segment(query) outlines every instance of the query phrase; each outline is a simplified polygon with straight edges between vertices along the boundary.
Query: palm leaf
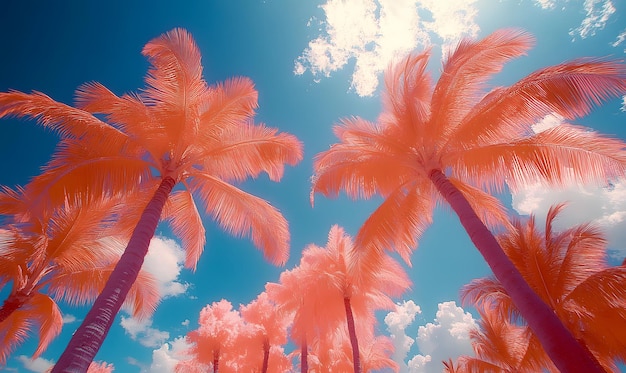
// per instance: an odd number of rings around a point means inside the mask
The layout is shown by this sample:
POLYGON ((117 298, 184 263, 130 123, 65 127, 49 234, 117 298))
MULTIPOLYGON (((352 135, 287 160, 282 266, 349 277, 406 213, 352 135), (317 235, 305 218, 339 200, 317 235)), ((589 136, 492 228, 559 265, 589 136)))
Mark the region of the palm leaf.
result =
POLYGON ((279 211, 264 200, 243 191, 221 180, 207 174, 197 173, 189 184, 193 194, 199 196, 204 203, 207 213, 211 215, 224 230, 236 236, 250 236, 255 246, 263 251, 266 258, 272 263, 282 265, 286 262, 289 254, 289 238, 288 223, 279 211))
POLYGON ((0 366, 5 365, 7 360, 15 349, 25 341, 28 336, 28 332, 33 325, 32 321, 30 318, 30 312, 22 309, 18 309, 11 314, 7 319, 0 323, 0 366))
POLYGON ((266 127, 262 125, 241 125, 236 128, 225 130, 221 135, 221 143, 200 152, 196 157, 204 163, 204 170, 209 172, 225 180, 243 181, 249 177, 256 177, 262 172, 266 172, 272 181, 278 181, 282 178, 284 170, 284 164, 296 165, 302 158, 302 145, 296 137, 285 133, 277 133, 276 129, 266 127))
POLYGON ((426 69, 430 54, 430 50, 416 55, 412 55, 406 58, 403 64, 390 66, 385 73, 385 89, 382 94, 383 115, 378 119, 383 125, 390 126, 398 122, 398 127, 402 128, 408 135, 405 140, 409 141, 418 138, 417 134, 424 129, 430 114, 430 105, 432 85, 432 80, 426 69))
POLYGON ((355 248, 356 252, 352 254, 358 257, 364 271, 374 270, 379 264, 385 250, 397 251, 406 263, 410 265, 410 255, 417 246, 417 242, 425 230, 432 223, 432 211, 434 203, 433 199, 429 198, 432 194, 418 192, 426 188, 413 185, 407 185, 398 188, 386 198, 383 202, 368 218, 363 224, 356 236, 355 248))
POLYGON ((185 267, 195 269, 200 256, 203 252, 206 241, 206 232, 204 227, 198 210, 191 194, 188 190, 180 190, 172 193, 169 198, 163 212, 164 219, 168 220, 174 234, 181 239, 182 246, 186 253, 185 267))
POLYGON ((29 117, 37 120, 39 124, 56 132, 63 138, 81 138, 88 134, 97 130, 101 138, 106 138, 117 141, 125 137, 123 133, 87 112, 56 101, 44 94, 39 92, 34 92, 30 94, 14 91, 10 91, 5 93, 0 93, 0 118, 6 116, 25 117, 29 117))
POLYGON ((39 293, 34 293, 27 303, 23 307, 29 311, 29 314, 39 326, 39 342, 36 350, 32 357, 35 358, 45 351, 49 344, 60 332, 63 324, 61 312, 56 303, 49 296, 39 293))
MULTIPOLYGON (((452 132, 474 105, 486 79, 499 72, 506 61, 524 54, 530 47, 534 39, 528 34, 520 30, 509 29, 498 30, 478 41, 463 40, 446 60, 442 73, 434 89, 431 104, 431 111, 438 114, 432 117, 432 121, 425 129, 424 136, 437 142, 443 134, 452 132)), ((457 133, 451 137, 458 137, 457 133)))
POLYGON ((539 181, 557 186, 569 185, 573 183, 595 183, 604 184, 607 180, 626 174, 626 156, 624 150, 624 143, 616 139, 605 137, 580 127, 571 125, 561 125, 529 137, 507 142, 476 147, 450 153, 445 156, 445 162, 452 166, 456 175, 460 178, 473 180, 480 185, 498 189, 504 179, 509 187, 516 189, 539 181))
POLYGON ((526 133, 531 133, 530 127, 543 117, 556 112, 563 117, 571 119, 587 115, 593 106, 599 105, 601 101, 621 95, 626 89, 626 67, 618 61, 591 59, 580 59, 541 69, 529 75, 506 89, 499 89, 486 96, 483 102, 479 103, 470 114, 465 117, 462 124, 452 138, 467 144, 486 144, 510 138, 524 128, 526 133))

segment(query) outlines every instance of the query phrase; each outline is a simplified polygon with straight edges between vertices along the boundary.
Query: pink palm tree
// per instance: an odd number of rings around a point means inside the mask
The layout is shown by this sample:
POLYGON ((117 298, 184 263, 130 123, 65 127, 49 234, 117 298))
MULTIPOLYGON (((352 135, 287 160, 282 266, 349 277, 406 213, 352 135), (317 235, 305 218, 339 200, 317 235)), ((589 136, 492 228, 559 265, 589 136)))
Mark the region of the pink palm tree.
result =
MULTIPOLYGON (((35 202, 37 198, 28 187, 15 190, 5 187, 0 194, 0 214, 5 216, 4 222, 7 229, 1 232, 5 240, 0 250, 0 288, 7 284, 11 285, 11 291, 0 308, 0 365, 4 364, 8 356, 16 346, 23 342, 28 330, 38 324, 40 342, 33 356, 37 357, 44 351, 49 343, 61 331, 62 317, 56 302, 65 301, 73 305, 84 305, 92 302, 103 288, 124 248, 123 238, 115 237, 118 233, 115 222, 110 216, 119 208, 120 200, 115 198, 95 199, 82 195, 69 196, 61 206, 40 206, 35 202)), ((126 303, 137 317, 148 317, 154 310, 159 300, 158 291, 154 277, 142 270, 138 276, 138 281, 131 287, 126 303)))
MULTIPOLYGON (((221 300, 205 307, 200 312, 198 329, 192 331, 187 334, 187 339, 193 346, 185 353, 193 357, 176 368, 177 372, 188 372, 190 367, 196 365, 200 365, 212 367, 213 373, 217 373, 220 369, 222 364, 230 352, 231 356, 236 348, 236 340, 242 326, 242 321, 238 312, 232 309, 232 304, 226 300, 221 300)), ((229 369, 221 369, 223 373, 229 369)))
POLYGON ((349 334, 352 347, 352 355, 353 369, 355 373, 362 371, 361 367, 356 325, 360 323, 362 330, 367 330, 375 323, 374 312, 381 309, 392 309, 396 306, 390 297, 399 297, 410 285, 410 280, 401 266, 387 254, 379 259, 379 265, 373 269, 363 267, 362 256, 351 255, 355 250, 351 237, 345 233, 341 227, 334 225, 329 231, 327 244, 324 248, 314 245, 310 245, 303 251, 300 266, 304 275, 301 282, 315 284, 313 291, 308 294, 309 297, 318 297, 324 304, 325 322, 330 324, 328 329, 336 327, 345 321, 349 334))
POLYGON ((37 118, 41 124, 58 132, 61 140, 51 161, 32 183, 44 200, 62 201, 66 194, 88 190, 97 195, 124 195, 129 209, 141 205, 141 214, 124 253, 101 294, 57 362, 52 372, 86 370, 103 342, 125 298, 141 267, 151 239, 161 218, 168 220, 174 233, 179 236, 187 253, 186 266, 194 269, 205 244, 205 231, 200 214, 203 210, 228 232, 237 236, 248 235, 272 263, 285 264, 289 251, 288 224, 280 212, 264 200, 243 191, 232 184, 265 172, 273 182, 281 179, 285 164, 294 165, 302 159, 302 145, 295 137, 253 122, 259 95, 248 78, 233 78, 224 83, 209 86, 202 76, 201 55, 191 35, 183 29, 175 29, 148 42, 142 51, 152 64, 145 79, 147 87, 140 92, 119 97, 99 83, 86 84, 78 90, 77 108, 62 104, 40 93, 27 94, 19 92, 0 93, 0 117, 11 115, 37 118), (105 114, 108 123, 101 121, 94 114, 105 114), (150 197, 143 204, 142 196, 150 197))
POLYGON ((626 175, 626 155, 624 143, 570 124, 564 124, 539 133, 533 133, 532 124, 555 112, 569 120, 586 115, 600 101, 626 93, 626 67, 619 62, 596 59, 581 59, 538 70, 510 86, 484 92, 486 80, 499 71, 506 61, 524 54, 532 43, 532 38, 522 31, 499 30, 479 41, 464 40, 447 56, 440 79, 434 85, 426 69, 430 52, 411 55, 386 71, 383 110, 376 124, 361 118, 347 119, 333 129, 340 142, 316 156, 312 192, 334 197, 341 189, 353 198, 368 198, 378 193, 386 199, 365 222, 355 238, 355 246, 371 257, 370 268, 376 268, 376 256, 371 254, 389 249, 398 251, 407 261, 419 238, 431 221, 435 205, 444 202, 451 206, 476 247, 505 288, 558 367, 564 371, 602 372, 598 362, 576 341, 550 308, 535 294, 509 259, 485 224, 508 223, 507 214, 499 201, 487 192, 502 190, 505 185, 515 189, 529 182, 541 181, 554 186, 577 182, 605 183, 607 179, 626 175))
POLYGON ((240 313, 242 318, 247 324, 253 328, 253 336, 251 339, 252 344, 249 356, 252 359, 256 359, 260 346, 262 351, 262 357, 261 373, 267 373, 270 366, 274 369, 273 362, 270 362, 271 346, 281 346, 287 344, 287 328, 291 320, 272 302, 266 292, 262 292, 250 304, 240 306, 240 313))

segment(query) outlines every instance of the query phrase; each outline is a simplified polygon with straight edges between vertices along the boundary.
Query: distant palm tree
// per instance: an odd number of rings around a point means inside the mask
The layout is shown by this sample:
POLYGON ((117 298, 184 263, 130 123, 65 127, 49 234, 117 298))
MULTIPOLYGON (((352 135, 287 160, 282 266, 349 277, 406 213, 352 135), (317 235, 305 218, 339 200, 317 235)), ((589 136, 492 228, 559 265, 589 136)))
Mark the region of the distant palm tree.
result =
POLYGON ((205 244, 205 232, 196 202, 228 232, 238 236, 247 234, 274 264, 283 264, 287 261, 289 246, 288 224, 280 212, 265 201, 231 185, 266 171, 271 180, 278 181, 283 175, 284 163, 294 165, 302 159, 302 144, 293 136, 253 123, 258 94, 249 78, 237 78, 210 87, 202 78, 201 55, 190 34, 183 29, 175 29, 145 44, 143 51, 152 65, 145 80, 148 86, 139 93, 117 96, 99 83, 86 84, 78 90, 78 109, 55 101, 40 93, 26 94, 14 91, 0 94, 0 116, 27 116, 37 118, 41 124, 58 132, 62 138, 52 160, 32 183, 43 197, 55 201, 63 200, 66 194, 87 190, 95 194, 128 194, 128 209, 141 205, 145 207, 124 254, 106 286, 58 361, 53 372, 86 370, 102 343, 131 285, 135 279, 161 216, 168 220, 174 233, 180 237, 187 253, 186 266, 194 269, 205 244), (108 124, 91 113, 105 114, 108 124), (149 196, 145 203, 139 196, 149 196))
POLYGON ((533 373, 542 372, 546 369, 551 372, 558 372, 541 348, 539 343, 527 326, 521 326, 510 323, 503 315, 491 308, 479 308, 481 318, 478 322, 480 328, 469 331, 475 356, 459 356, 456 368, 452 361, 444 362, 444 372, 451 373, 480 373, 484 372, 513 373, 533 373))
POLYGON ((266 373, 277 369, 270 362, 271 346, 281 346, 287 344, 287 329, 291 321, 285 313, 281 312, 268 296, 266 292, 262 292, 249 304, 240 306, 240 312, 242 319, 253 329, 253 335, 251 339, 252 344, 248 358, 254 361, 258 355, 253 352, 258 351, 260 346, 263 353, 261 373, 266 373), (268 370, 271 367, 275 369, 268 370))
MULTIPOLYGON (((36 198, 27 188, 15 190, 5 187, 0 194, 0 215, 4 216, 2 220, 4 229, 0 234, 4 240, 0 252, 0 288, 10 283, 11 291, 0 308, 0 366, 4 364, 10 353, 26 338, 28 330, 38 324, 40 341, 33 358, 40 355, 61 330, 62 316, 55 301, 65 301, 71 304, 84 305, 93 301, 102 290, 124 248, 124 243, 115 237, 115 223, 110 217, 120 199, 111 199, 90 201, 88 197, 80 195, 70 196, 61 206, 43 209, 33 203, 36 198)), ((159 295, 155 280, 149 273, 141 271, 135 284, 131 287, 126 304, 132 308, 134 316, 147 318, 154 310, 159 300, 159 295)))
POLYGON ((243 325, 243 322, 238 311, 232 309, 232 304, 226 300, 221 300, 205 307, 200 312, 198 329, 189 332, 186 338, 193 346, 185 353, 191 357, 191 359, 187 359, 176 367, 176 372, 183 373, 202 371, 198 367, 205 366, 212 367, 213 373, 224 372, 229 369, 221 369, 224 362, 224 356, 234 355, 238 347, 236 342, 243 325))
MULTIPOLYGON (((485 224, 507 221, 507 215, 499 201, 487 192, 503 190, 505 183, 514 190, 530 182, 542 181, 550 185, 563 185, 573 182, 605 182, 609 178, 625 175, 626 169, 625 143, 573 125, 565 124, 535 134, 531 126, 548 115, 556 113, 568 120, 585 115, 600 101, 626 92, 626 67, 618 62, 596 59, 581 59, 537 70, 511 86, 496 88, 485 94, 481 93, 487 79, 500 70, 504 62, 525 53, 533 39, 522 31, 500 30, 478 41, 463 40, 446 59, 440 78, 434 87, 426 68, 430 53, 411 55, 388 70, 385 76, 386 89, 383 93, 383 111, 376 124, 361 118, 346 119, 333 129, 341 142, 316 156, 311 195, 317 192, 333 197, 343 190, 352 198, 368 198, 378 193, 386 199, 365 222, 355 238, 355 247, 366 252, 394 249, 407 261, 419 238, 431 221, 435 205, 445 200, 456 213, 473 242, 509 294, 558 367, 564 371, 600 372, 600 366, 571 335, 548 306, 533 292, 508 258, 485 224)), ((376 268, 376 256, 369 255, 372 260, 369 267, 376 268)))
MULTIPOLYGON (((530 286, 549 306, 576 338, 593 353, 606 370, 618 372, 616 361, 626 362, 626 285, 626 267, 610 267, 606 261, 607 252, 606 239, 598 228, 588 223, 582 224, 557 232, 553 226, 565 204, 559 204, 549 208, 543 233, 538 227, 533 216, 525 222, 516 221, 513 229, 499 236, 498 239, 505 252, 530 286)), ((520 312, 500 282, 494 278, 481 278, 473 281, 462 289, 462 298, 466 301, 484 307, 494 307, 503 315, 511 315, 514 319, 520 316, 520 312)))
POLYGON ((308 296, 315 290, 316 284, 304 281, 302 281, 304 275, 303 270, 300 266, 296 266, 295 268, 281 272, 278 283, 267 283, 265 287, 265 291, 273 303, 277 304, 279 312, 283 312, 288 315, 291 321, 289 331, 292 341, 300 350, 300 371, 304 373, 308 372, 308 358, 309 348, 317 333, 317 329, 321 327, 324 320, 324 306, 319 302, 320 298, 308 296))
POLYGON ((379 265, 373 270, 365 270, 357 260, 361 257, 350 255, 354 250, 352 239, 341 227, 334 225, 329 231, 327 244, 323 248, 313 244, 307 246, 303 252, 300 264, 303 276, 300 282, 313 284, 314 289, 306 295, 310 297, 318 297, 324 305, 324 322, 332 324, 325 333, 343 323, 347 326, 352 349, 353 372, 358 373, 362 372, 359 352, 357 330, 362 330, 365 335, 375 322, 374 311, 384 309, 394 309, 395 305, 390 297, 398 297, 409 288, 411 283, 404 269, 393 259, 387 255, 382 258, 379 265))

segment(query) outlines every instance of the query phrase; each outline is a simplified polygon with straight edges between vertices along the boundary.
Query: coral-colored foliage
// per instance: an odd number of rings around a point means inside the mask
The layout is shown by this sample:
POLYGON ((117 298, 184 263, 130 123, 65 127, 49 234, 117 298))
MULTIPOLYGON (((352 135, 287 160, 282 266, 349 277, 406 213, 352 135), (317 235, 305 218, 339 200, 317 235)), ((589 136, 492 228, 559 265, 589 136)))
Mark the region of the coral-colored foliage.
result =
MULTIPOLYGON (((614 361, 626 362, 626 287, 626 267, 609 267, 606 261, 607 251, 606 241, 601 231, 591 224, 583 224, 559 231, 555 230, 554 223, 565 206, 561 204, 550 208, 542 233, 533 216, 525 222, 516 221, 512 229, 499 237, 502 247, 529 284, 554 311, 577 339, 583 342, 608 371, 618 371, 614 361)), ((515 318, 519 317, 519 312, 500 283, 492 278, 476 279, 463 289, 463 299, 484 308, 496 307, 502 315, 509 315, 515 318)))

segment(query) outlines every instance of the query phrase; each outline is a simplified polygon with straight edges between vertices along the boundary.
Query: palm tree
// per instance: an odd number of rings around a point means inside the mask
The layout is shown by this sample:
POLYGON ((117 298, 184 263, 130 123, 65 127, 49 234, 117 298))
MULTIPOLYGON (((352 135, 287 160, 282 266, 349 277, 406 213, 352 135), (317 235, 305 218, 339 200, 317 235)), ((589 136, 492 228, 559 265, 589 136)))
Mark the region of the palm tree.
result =
MULTIPOLYGON (((555 231, 553 224, 563 209, 565 204, 559 204, 549 208, 543 233, 538 228, 532 215, 526 222, 516 221, 513 229, 497 237, 505 252, 530 286, 549 306, 578 341, 589 349, 607 371, 619 371, 614 361, 626 362, 626 289, 626 267, 610 267, 606 261, 606 239, 598 228, 588 223, 575 226, 559 232, 555 231)), ((518 318, 520 313, 501 283, 492 277, 473 280, 461 290, 463 299, 478 305, 497 308, 501 314, 518 318)))
POLYGON ((305 248, 302 255, 300 266, 304 275, 300 282, 306 282, 314 285, 313 291, 308 293, 308 297, 318 297, 324 304, 325 322, 332 324, 329 329, 333 329, 344 320, 349 334, 349 338, 352 348, 353 372, 358 373, 362 372, 358 346, 357 329, 365 331, 375 324, 374 311, 382 309, 394 309, 395 305, 390 296, 399 297, 410 285, 410 280, 401 266, 387 254, 380 260, 380 264, 372 271, 365 271, 361 266, 360 257, 349 255, 354 249, 352 238, 340 227, 334 224, 329 231, 327 245, 323 248, 312 244, 305 248))
POLYGON ((452 361, 444 362, 445 370, 450 373, 498 372, 507 373, 530 373, 541 372, 547 369, 551 372, 558 372, 554 366, 542 350, 537 340, 526 326, 520 326, 509 322, 503 315, 492 308, 478 308, 481 318, 478 322, 480 328, 469 331, 475 356, 460 356, 457 361, 458 365, 455 367, 452 361))
MULTIPOLYGON (((11 291, 0 308, 0 364, 4 364, 7 358, 17 345, 21 344, 33 326, 39 325, 39 344, 32 358, 40 355, 61 330, 62 316, 55 301, 65 301, 74 305, 85 305, 94 300, 103 288, 124 248, 122 241, 114 237, 115 226, 109 216, 119 203, 119 199, 111 199, 91 201, 89 197, 78 195, 70 196, 62 206, 44 209, 32 204, 35 198, 28 187, 15 190, 6 187, 0 194, 0 214, 4 215, 3 223, 6 229, 0 233, 4 239, 0 252, 0 288, 10 283, 11 291)), ((158 290, 154 278, 142 270, 138 276, 138 280, 131 288, 126 303, 137 317, 148 317, 154 310, 159 300, 158 290)))
POLYGON ((221 301, 208 305, 201 310, 199 318, 199 325, 198 329, 189 332, 186 337, 193 346, 185 353, 193 357, 176 368, 177 372, 193 371, 193 366, 207 366, 212 367, 213 373, 217 373, 224 362, 224 357, 228 358, 229 353, 232 357, 236 348, 236 341, 242 327, 243 322, 238 311, 232 309, 232 305, 229 301, 222 299, 221 301))
POLYGON ((261 373, 267 373, 270 366, 270 355, 272 346, 281 346, 287 343, 287 330, 290 320, 285 313, 281 312, 275 304, 270 299, 266 292, 262 292, 251 302, 247 305, 240 306, 240 313, 243 320, 254 329, 253 334, 250 358, 255 359, 257 355, 255 352, 259 350, 258 347, 261 347, 263 354, 261 373))
MULTIPOLYGON (((383 96, 383 111, 376 124, 361 118, 346 119, 333 129, 341 142, 316 156, 312 192, 334 197, 343 189, 351 198, 368 198, 378 193, 386 199, 364 223, 355 239, 355 247, 368 252, 394 249, 407 260, 422 233, 430 223, 435 204, 445 201, 452 207, 473 242, 541 341, 549 355, 562 371, 600 372, 598 364, 575 340, 550 309, 530 288, 505 254, 485 224, 508 221, 502 204, 488 192, 503 190, 505 183, 513 189, 538 180, 553 186, 575 182, 605 182, 609 178, 624 175, 626 160, 623 143, 574 125, 565 124, 534 134, 531 126, 540 119, 555 112, 568 119, 586 115, 596 103, 626 92, 626 68, 617 62, 598 59, 581 59, 537 70, 511 86, 496 88, 482 95, 486 79, 500 70, 504 62, 525 53, 532 43, 530 35, 516 30, 499 30, 479 41, 465 40, 448 56, 439 79, 434 87, 426 70, 429 52, 411 55, 387 71, 383 96)), ((373 259, 369 267, 376 267, 376 256, 369 255, 373 259)))
POLYGON ((318 298, 306 296, 315 290, 315 284, 310 282, 302 281, 303 275, 303 270, 300 266, 296 266, 295 268, 281 272, 278 283, 266 283, 265 290, 271 301, 278 306, 278 311, 286 314, 290 320, 289 334, 295 345, 299 347, 300 351, 300 371, 304 373, 308 372, 308 358, 309 346, 317 334, 317 330, 325 319, 324 316, 324 306, 320 304, 318 298))
POLYGON ((203 79, 200 53, 190 34, 183 29, 175 29, 147 43, 143 50, 152 65, 145 79, 147 87, 140 92, 119 97, 99 83, 86 84, 79 89, 76 108, 55 101, 41 93, 26 94, 14 91, 0 94, 0 116, 25 116, 37 118, 42 125, 58 132, 61 139, 53 158, 44 169, 44 173, 31 182, 44 198, 61 201, 67 193, 89 190, 95 194, 126 194, 129 207, 142 205, 143 212, 133 231, 126 250, 110 279, 54 368, 53 372, 85 370, 100 347, 143 261, 151 238, 162 215, 168 220, 174 233, 179 236, 187 253, 186 266, 194 269, 205 244, 205 232, 196 202, 228 232, 238 236, 248 235, 274 264, 284 264, 288 258, 289 235, 287 222, 278 210, 265 201, 231 185, 264 172, 275 182, 282 177, 285 163, 293 165, 302 159, 301 144, 295 137, 253 122, 258 94, 248 78, 236 78, 210 87, 203 79), (109 123, 102 122, 95 114, 104 114, 109 123), (136 196, 150 196, 146 203, 136 196))

